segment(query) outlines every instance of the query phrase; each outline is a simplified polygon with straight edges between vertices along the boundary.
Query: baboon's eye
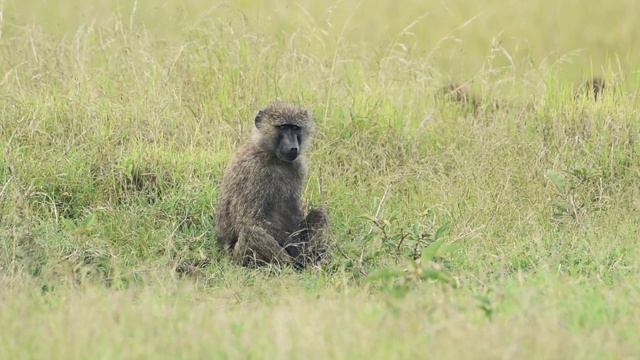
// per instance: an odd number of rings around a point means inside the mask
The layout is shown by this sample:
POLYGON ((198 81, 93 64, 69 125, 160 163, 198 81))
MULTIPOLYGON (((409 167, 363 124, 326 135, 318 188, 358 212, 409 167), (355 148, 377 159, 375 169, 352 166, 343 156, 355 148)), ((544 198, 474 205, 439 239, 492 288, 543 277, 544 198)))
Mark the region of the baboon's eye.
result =
POLYGON ((291 125, 291 129, 294 130, 299 130, 300 128, 299 126, 295 125, 291 125))
POLYGON ((285 125, 278 125, 277 128, 281 130, 285 130, 287 126, 285 125))

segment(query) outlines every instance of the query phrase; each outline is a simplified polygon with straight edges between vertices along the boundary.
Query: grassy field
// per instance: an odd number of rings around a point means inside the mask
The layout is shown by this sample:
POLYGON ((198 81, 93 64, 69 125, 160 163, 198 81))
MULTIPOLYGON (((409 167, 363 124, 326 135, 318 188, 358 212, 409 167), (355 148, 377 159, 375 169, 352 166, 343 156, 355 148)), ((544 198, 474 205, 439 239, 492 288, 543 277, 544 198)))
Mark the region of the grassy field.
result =
POLYGON ((640 203, 640 58, 639 1, 446 1, 261 1, 156 1, 4 0, 0 6, 0 359, 274 359, 401 359, 635 359, 640 353, 639 215, 640 203), (309 107, 317 121, 319 133, 310 152, 311 171, 304 195, 310 204, 328 204, 335 240, 332 263, 320 269, 239 268, 216 249, 214 227, 216 200, 221 172, 239 144, 251 133, 255 112, 277 98, 309 107), (452 82, 466 82, 476 105, 453 101, 440 90, 452 82), (589 94, 574 96, 578 84, 592 77, 605 78, 607 87, 596 102, 589 94))

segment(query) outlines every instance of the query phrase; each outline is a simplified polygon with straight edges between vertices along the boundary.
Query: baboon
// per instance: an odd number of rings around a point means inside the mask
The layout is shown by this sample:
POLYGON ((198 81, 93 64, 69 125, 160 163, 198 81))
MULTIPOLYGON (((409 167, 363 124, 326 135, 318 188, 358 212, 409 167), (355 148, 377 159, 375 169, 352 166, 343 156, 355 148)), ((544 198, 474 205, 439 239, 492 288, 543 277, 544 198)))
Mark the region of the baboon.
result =
POLYGON ((469 86, 465 83, 458 83, 454 82, 448 84, 442 88, 441 92, 444 96, 445 99, 459 106, 471 110, 474 114, 478 114, 481 111, 495 111, 504 107, 504 104, 496 100, 490 99, 483 102, 482 99, 471 93, 469 86))
POLYGON ((453 102, 461 105, 468 106, 475 110, 478 108, 479 104, 475 97, 471 96, 469 88, 467 84, 453 82, 455 83, 450 83, 443 87, 442 92, 447 99, 453 102))
POLYGON ((605 90, 606 84, 605 79, 598 77, 594 77, 579 85, 577 89, 574 94, 574 97, 577 98, 582 95, 593 96, 593 100, 598 100, 599 95, 605 90))
POLYGON ((314 132, 314 123, 307 110, 278 100, 259 112, 255 118, 255 128, 250 138, 237 152, 225 170, 222 179, 216 212, 216 233, 218 244, 230 253, 235 262, 245 266, 255 266, 270 263, 286 264, 301 268, 320 263, 326 256, 329 236, 329 220, 326 208, 322 206, 313 209, 305 216, 301 198, 302 188, 307 176, 307 168, 304 151, 309 144, 314 132))

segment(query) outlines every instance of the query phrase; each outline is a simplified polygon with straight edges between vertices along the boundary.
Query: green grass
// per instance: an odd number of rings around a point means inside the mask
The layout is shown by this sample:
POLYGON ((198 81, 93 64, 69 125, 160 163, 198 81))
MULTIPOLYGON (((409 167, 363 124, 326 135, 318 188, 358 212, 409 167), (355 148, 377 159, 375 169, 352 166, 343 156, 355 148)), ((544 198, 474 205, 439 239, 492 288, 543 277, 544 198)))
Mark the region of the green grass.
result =
POLYGON ((128 358, 440 358, 609 359, 634 358, 639 353, 640 287, 637 282, 640 193, 639 52, 635 48, 640 32, 634 17, 640 9, 634 2, 540 2, 452 1, 439 4, 420 1, 391 2, 243 1, 213 3, 205 1, 7 1, 1 4, 0 39, 0 308, 0 358, 128 358), (309 153, 312 171, 303 195, 309 203, 329 205, 335 242, 330 266, 299 272, 286 268, 237 268, 215 246, 214 220, 220 174, 236 148, 250 134, 254 113, 277 97, 309 107, 317 120, 319 133, 309 153), (467 82, 481 106, 474 110, 444 99, 440 89, 452 81, 467 82), (608 80, 606 91, 598 101, 574 96, 576 85, 594 75, 608 80), (184 273, 185 264, 211 263, 184 273))

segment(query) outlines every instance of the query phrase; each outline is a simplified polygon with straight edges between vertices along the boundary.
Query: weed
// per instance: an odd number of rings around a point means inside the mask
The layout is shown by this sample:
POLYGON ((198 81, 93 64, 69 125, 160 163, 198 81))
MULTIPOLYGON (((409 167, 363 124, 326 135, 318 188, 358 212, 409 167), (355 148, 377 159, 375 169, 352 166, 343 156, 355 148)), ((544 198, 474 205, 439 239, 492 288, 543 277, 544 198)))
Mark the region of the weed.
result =
POLYGON ((584 168, 560 171, 547 170, 547 176, 557 192, 559 199, 552 204, 553 210, 553 219, 560 220, 568 218, 575 220, 592 212, 598 212, 605 209, 607 199, 603 193, 603 180, 602 176, 584 168))

